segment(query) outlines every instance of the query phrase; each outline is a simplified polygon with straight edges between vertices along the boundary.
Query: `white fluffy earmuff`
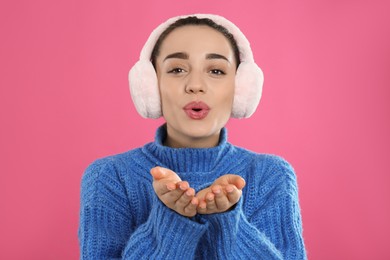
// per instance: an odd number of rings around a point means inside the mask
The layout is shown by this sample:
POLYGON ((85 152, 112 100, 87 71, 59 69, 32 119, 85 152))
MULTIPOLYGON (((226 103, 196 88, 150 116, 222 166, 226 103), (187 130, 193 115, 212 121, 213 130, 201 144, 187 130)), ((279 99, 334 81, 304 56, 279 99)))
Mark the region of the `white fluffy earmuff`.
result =
POLYGON ((235 118, 248 118, 254 113, 259 103, 261 97, 264 78, 263 73, 254 61, 252 51, 248 40, 238 27, 222 16, 207 14, 194 14, 192 15, 178 16, 169 19, 165 22, 159 25, 150 35, 141 52, 139 61, 132 67, 129 73, 129 82, 132 99, 138 112, 142 117, 155 119, 162 116, 161 107, 161 103, 156 72, 151 61, 151 55, 154 47, 160 35, 172 24, 178 20, 184 18, 191 16, 195 16, 199 18, 208 18, 227 29, 234 37, 237 43, 240 55, 240 63, 237 69, 235 80, 235 89, 233 105, 231 116, 235 118))

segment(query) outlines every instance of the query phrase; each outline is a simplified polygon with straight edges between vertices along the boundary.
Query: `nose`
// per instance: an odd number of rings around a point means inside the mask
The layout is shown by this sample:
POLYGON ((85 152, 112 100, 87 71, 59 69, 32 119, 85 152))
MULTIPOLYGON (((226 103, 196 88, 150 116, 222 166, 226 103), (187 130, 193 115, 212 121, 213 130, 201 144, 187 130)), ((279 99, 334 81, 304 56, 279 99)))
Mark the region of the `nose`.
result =
POLYGON ((204 81, 200 73, 194 73, 194 72, 189 75, 188 74, 188 79, 186 83, 186 90, 185 88, 186 93, 191 94, 206 93, 207 89, 206 83, 204 81))

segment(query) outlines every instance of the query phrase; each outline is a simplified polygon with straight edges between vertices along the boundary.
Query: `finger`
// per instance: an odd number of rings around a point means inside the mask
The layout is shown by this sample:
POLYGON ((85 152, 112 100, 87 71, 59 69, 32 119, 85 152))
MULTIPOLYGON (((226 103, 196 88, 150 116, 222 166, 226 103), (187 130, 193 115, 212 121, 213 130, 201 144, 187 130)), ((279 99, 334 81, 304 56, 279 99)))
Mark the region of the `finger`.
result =
MULTIPOLYGON (((216 193, 215 197, 215 201, 216 207, 217 207, 219 211, 224 211, 228 209, 231 205, 227 196, 222 190, 223 189, 219 187, 213 189, 213 192, 216 193)), ((233 184, 232 186, 234 186, 233 184)))
POLYGON ((194 189, 190 188, 184 192, 178 199, 175 203, 175 209, 181 212, 184 212, 184 208, 190 203, 195 193, 194 189))
POLYGON ((186 181, 181 181, 177 183, 176 182, 176 187, 183 191, 187 191, 189 188, 189 183, 186 181))
POLYGON ((228 177, 228 183, 231 184, 235 185, 238 188, 236 189, 240 189, 240 190, 244 188, 246 184, 245 179, 244 179, 240 176, 232 174, 229 174, 228 177))
POLYGON ((167 186, 168 191, 164 193, 161 194, 161 198, 168 207, 174 208, 176 203, 184 193, 186 191, 184 191, 177 187, 177 185, 175 184, 168 183, 167 186))
POLYGON ((176 189, 176 184, 173 182, 155 181, 153 183, 153 187, 155 191, 158 196, 162 196, 176 189))
POLYGON ((238 180, 237 180, 235 185, 237 188, 237 189, 241 190, 245 187, 246 183, 245 179, 239 176, 238 175, 238 180))
POLYGON ((193 197, 190 202, 184 209, 184 213, 185 215, 190 217, 194 216, 197 212, 197 207, 199 202, 198 198, 194 197, 193 197))
POLYGON ((218 185, 213 185, 211 188, 212 192, 216 195, 220 194, 222 192, 222 188, 221 186, 217 184, 218 185))
POLYGON ((161 170, 163 168, 161 167, 155 167, 151 169, 150 172, 152 176, 155 180, 159 180, 164 177, 166 176, 165 171, 161 170))
POLYGON ((202 214, 206 213, 207 211, 207 204, 205 200, 199 200, 198 207, 197 206, 197 211, 202 214))
MULTIPOLYGON (((180 199, 183 195, 190 187, 189 188, 189 183, 185 181, 180 181, 182 182, 172 183, 167 183, 167 190, 168 188, 169 192, 173 192, 171 195, 174 197, 178 196, 175 202, 180 199)), ((195 193, 195 191, 194 191, 190 193, 195 193)))
POLYGON ((206 200, 206 206, 208 211, 215 211, 217 207, 215 203, 215 197, 214 193, 211 192, 207 194, 205 198, 206 200))
POLYGON ((230 203, 234 204, 238 202, 239 198, 241 197, 242 191, 238 189, 235 185, 228 185, 225 189, 227 196, 228 199, 230 203))
POLYGON ((158 166, 153 168, 150 171, 151 174, 155 180, 159 180, 165 178, 170 178, 174 179, 178 181, 182 181, 181 180, 177 174, 171 170, 163 167, 158 166))

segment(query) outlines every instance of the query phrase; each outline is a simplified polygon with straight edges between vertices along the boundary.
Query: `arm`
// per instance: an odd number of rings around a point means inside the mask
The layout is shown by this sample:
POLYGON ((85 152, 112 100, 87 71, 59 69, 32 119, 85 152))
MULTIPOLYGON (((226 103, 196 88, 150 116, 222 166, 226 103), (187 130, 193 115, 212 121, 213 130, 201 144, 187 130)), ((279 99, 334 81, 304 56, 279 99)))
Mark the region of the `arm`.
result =
POLYGON ((114 168, 108 160, 98 160, 89 166, 86 170, 83 176, 81 186, 81 193, 80 216, 79 229, 80 259, 120 259, 122 250, 132 230, 131 223, 128 219, 130 218, 130 208, 126 200, 124 187, 118 181, 115 174, 114 168))
POLYGON ((132 189, 126 189, 118 174, 117 170, 109 160, 99 160, 88 167, 82 179, 79 236, 81 254, 80 259, 139 259, 143 258, 162 259, 166 258, 175 259, 180 257, 193 258, 198 241, 207 228, 207 224, 200 224, 178 214, 166 207, 155 197, 153 203, 151 211, 143 213, 149 216, 144 224, 136 225, 137 215, 128 198, 140 199, 132 189))
POLYGON ((217 250, 215 257, 223 258, 246 259, 254 257, 258 259, 306 259, 302 235, 302 230, 295 175, 290 165, 286 162, 276 157, 270 157, 264 164, 259 167, 255 167, 254 173, 247 182, 247 195, 240 199, 239 203, 231 210, 220 214, 203 215, 201 219, 209 224, 209 229, 207 232, 209 236, 215 236, 213 240, 218 244, 214 246, 217 250))
POLYGON ((208 225, 206 224, 199 224, 186 217, 180 215, 168 208, 159 200, 156 198, 148 221, 144 224, 138 227, 136 231, 132 234, 124 251, 123 258, 126 259, 193 259, 197 245, 199 240, 206 230, 208 225))

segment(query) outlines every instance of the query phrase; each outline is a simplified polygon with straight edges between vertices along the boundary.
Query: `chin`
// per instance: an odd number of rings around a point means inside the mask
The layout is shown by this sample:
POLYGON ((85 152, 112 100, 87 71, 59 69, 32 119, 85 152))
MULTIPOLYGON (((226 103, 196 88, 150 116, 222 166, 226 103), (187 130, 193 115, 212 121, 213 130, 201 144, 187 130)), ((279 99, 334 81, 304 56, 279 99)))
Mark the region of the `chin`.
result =
POLYGON ((210 124, 197 122, 195 122, 184 126, 187 130, 188 135, 194 137, 192 138, 196 138, 209 137, 214 135, 218 135, 223 126, 219 127, 210 124))

